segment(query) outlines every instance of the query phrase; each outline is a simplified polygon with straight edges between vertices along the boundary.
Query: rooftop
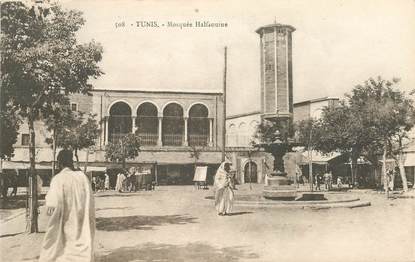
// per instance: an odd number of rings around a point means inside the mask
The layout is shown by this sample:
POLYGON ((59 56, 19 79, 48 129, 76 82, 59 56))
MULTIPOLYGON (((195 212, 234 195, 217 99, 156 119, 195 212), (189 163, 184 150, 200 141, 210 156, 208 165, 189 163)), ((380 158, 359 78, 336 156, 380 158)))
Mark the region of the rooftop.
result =
POLYGON ((290 29, 291 33, 292 32, 296 30, 293 26, 289 25, 282 24, 278 23, 273 23, 275 24, 271 24, 263 26, 262 26, 255 31, 256 33, 260 34, 262 29, 278 27, 279 28, 286 28, 290 29))
POLYGON ((129 93, 160 93, 181 94, 222 94, 222 92, 217 90, 159 90, 155 89, 151 90, 128 89, 94 89, 90 92, 100 92, 129 93))

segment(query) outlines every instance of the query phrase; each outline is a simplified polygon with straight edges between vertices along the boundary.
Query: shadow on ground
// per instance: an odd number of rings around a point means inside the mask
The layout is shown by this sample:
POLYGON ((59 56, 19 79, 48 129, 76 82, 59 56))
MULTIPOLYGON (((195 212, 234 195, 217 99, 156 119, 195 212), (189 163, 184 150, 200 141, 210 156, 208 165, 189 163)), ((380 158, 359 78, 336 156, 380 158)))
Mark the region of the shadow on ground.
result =
POLYGON ((20 232, 18 233, 14 233, 8 234, 0 235, 0 238, 12 237, 18 235, 22 234, 25 232, 20 232))
POLYGON ((97 230, 108 231, 114 231, 139 230, 152 230, 154 226, 159 226, 167 224, 181 224, 196 223, 196 218, 186 215, 168 215, 164 216, 135 216, 113 217, 100 217, 96 218, 96 226, 97 230))
POLYGON ((105 208, 98 208, 94 209, 97 211, 110 210, 127 210, 132 208, 129 207, 109 207, 105 208))
POLYGON ((235 262, 241 259, 255 259, 260 257, 257 254, 246 251, 246 247, 239 246, 223 248, 216 248, 207 244, 201 243, 192 243, 185 245, 179 245, 161 244, 148 243, 131 247, 123 247, 113 250, 107 254, 98 254, 96 257, 96 262, 119 262, 142 261, 167 261, 171 262, 194 261, 225 262, 235 262))

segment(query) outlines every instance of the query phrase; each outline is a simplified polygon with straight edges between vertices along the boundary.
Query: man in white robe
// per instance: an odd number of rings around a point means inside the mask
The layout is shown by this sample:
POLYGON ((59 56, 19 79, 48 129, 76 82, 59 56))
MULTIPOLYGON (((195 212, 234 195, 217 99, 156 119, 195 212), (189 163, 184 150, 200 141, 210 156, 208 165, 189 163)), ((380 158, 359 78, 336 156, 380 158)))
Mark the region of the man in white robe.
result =
POLYGON ((95 214, 94 201, 92 189, 87 177, 83 172, 74 170, 72 152, 68 150, 62 150, 59 154, 57 159, 59 164, 62 169, 52 180, 46 199, 47 212, 50 217, 43 242, 39 262, 50 262, 54 261, 59 262, 67 261, 86 262, 94 261, 95 214))

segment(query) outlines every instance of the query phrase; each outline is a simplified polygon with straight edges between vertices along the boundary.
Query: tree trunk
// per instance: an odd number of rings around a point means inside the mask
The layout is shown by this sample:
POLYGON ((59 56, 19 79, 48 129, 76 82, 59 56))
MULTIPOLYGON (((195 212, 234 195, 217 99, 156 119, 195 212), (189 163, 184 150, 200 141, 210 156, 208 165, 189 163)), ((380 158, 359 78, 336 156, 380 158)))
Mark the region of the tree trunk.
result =
POLYGON ((30 108, 29 111, 28 117, 29 135, 30 141, 29 148, 30 168, 29 181, 28 212, 26 229, 28 233, 38 233, 38 218, 37 187, 37 179, 35 165, 35 155, 36 157, 35 148, 36 144, 35 143, 35 135, 34 124, 33 113, 30 108))
POLYGON ((76 149, 75 148, 74 153, 76 160, 77 165, 77 169, 80 169, 79 159, 78 154, 78 150, 76 149))
POLYGON ((351 174, 352 184, 352 188, 354 188, 356 184, 357 173, 357 169, 358 157, 353 155, 352 154, 351 163, 351 174))
POLYGON ((53 152, 52 155, 53 153, 52 169, 52 177, 54 177, 56 172, 56 137, 57 137, 55 129, 53 129, 53 139, 52 148, 53 152))
POLYGON ((399 155, 398 164, 403 187, 403 191, 406 192, 408 191, 407 179, 405 170, 404 165, 404 158, 402 150, 401 152, 400 150, 399 155))
POLYGON ((87 148, 86 153, 86 157, 84 169, 84 173, 87 174, 87 168, 89 160, 89 148, 87 148))
POLYGON ((388 176, 386 172, 386 158, 387 150, 386 145, 385 143, 382 159, 382 174, 384 178, 384 188, 386 195, 387 198, 389 198, 389 181, 388 176))
POLYGON ((309 179, 310 187, 310 191, 313 192, 313 179, 312 162, 312 153, 311 148, 308 149, 309 165, 309 179))

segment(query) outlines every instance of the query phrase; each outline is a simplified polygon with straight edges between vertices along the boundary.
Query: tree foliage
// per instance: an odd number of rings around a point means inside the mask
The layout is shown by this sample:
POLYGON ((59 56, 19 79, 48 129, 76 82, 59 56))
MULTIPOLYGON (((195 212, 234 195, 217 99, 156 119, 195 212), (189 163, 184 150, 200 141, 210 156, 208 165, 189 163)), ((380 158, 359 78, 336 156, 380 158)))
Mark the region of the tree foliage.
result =
POLYGON ((10 159, 14 154, 14 149, 13 145, 17 142, 18 131, 21 121, 16 112, 12 108, 8 107, 3 107, 0 112, 0 159, 10 159))
MULTIPOLYGON (((398 79, 386 80, 379 77, 376 79, 370 78, 361 85, 357 85, 350 94, 346 94, 346 100, 341 102, 338 106, 324 108, 322 112, 322 117, 315 124, 312 129, 315 134, 312 138, 315 149, 323 153, 329 153, 334 151, 348 154, 352 161, 352 180, 356 177, 357 160, 361 156, 365 156, 376 167, 378 164, 379 155, 383 150, 387 150, 387 155, 391 156, 399 154, 403 150, 402 139, 407 137, 407 133, 414 125, 414 117, 415 113, 413 102, 405 93, 393 86, 398 83, 398 79), (393 148, 398 149, 393 152, 393 148)), ((305 142, 307 134, 307 126, 298 129, 300 138, 305 142)))
POLYGON ((2 56, 1 61, 3 90, 5 95, 14 105, 18 106, 22 114, 27 114, 29 108, 35 116, 46 116, 51 112, 53 103, 60 103, 63 97, 70 93, 86 93, 93 88, 88 81, 91 77, 96 78, 102 74, 97 64, 102 59, 102 47, 98 44, 93 42, 78 45, 75 34, 85 22, 81 12, 72 10, 67 11, 58 6, 51 7, 51 13, 48 18, 39 17, 29 8, 19 2, 4 2, 1 6, 1 30, 2 34, 1 45, 2 56))
POLYGON ((47 140, 48 143, 52 143, 54 138, 57 147, 59 147, 73 150, 76 159, 79 165, 79 160, 78 153, 80 150, 87 149, 95 145, 100 133, 99 125, 95 115, 91 114, 86 115, 81 112, 72 112, 69 107, 65 106, 65 107, 58 109, 53 116, 47 119, 47 125, 49 130, 54 130, 55 137, 47 140))
POLYGON ((127 134, 121 138, 111 142, 106 146, 105 151, 105 155, 106 159, 108 159, 113 162, 120 163, 122 164, 123 168, 125 168, 126 160, 129 159, 133 159, 139 155, 140 149, 140 139, 138 135, 134 134, 127 134))
POLYGON ((1 2, 1 30, 2 36, 0 44, 1 52, 1 69, 2 93, 6 98, 8 103, 17 109, 20 115, 28 120, 30 141, 29 145, 30 171, 29 181, 31 196, 29 207, 28 231, 32 233, 38 231, 37 220, 37 197, 35 161, 35 137, 34 120, 46 118, 53 112, 53 106, 61 103, 69 93, 87 93, 93 88, 88 79, 99 77, 102 73, 97 64, 102 59, 102 47, 93 41, 85 44, 77 44, 76 32, 86 23, 81 12, 73 10, 63 10, 58 4, 46 9, 41 8, 35 5, 29 6, 17 1, 1 2))

